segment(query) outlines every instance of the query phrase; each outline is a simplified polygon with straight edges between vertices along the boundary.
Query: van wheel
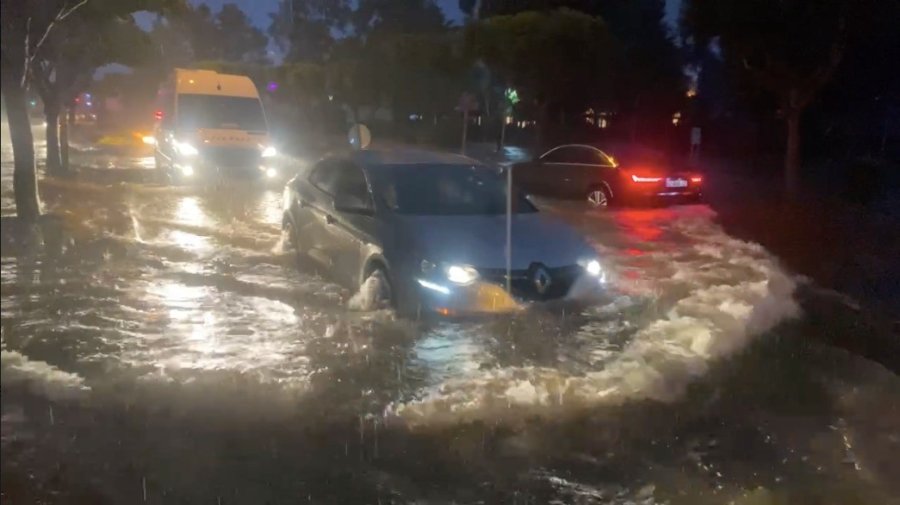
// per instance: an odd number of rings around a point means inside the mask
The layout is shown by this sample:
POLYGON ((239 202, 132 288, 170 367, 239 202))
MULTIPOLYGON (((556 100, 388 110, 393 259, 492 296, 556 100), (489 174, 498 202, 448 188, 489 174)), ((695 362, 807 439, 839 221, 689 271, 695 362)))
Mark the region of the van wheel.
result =
POLYGON ((607 189, 603 185, 599 186, 596 186, 589 188, 586 195, 586 199, 589 206, 594 209, 605 209, 609 207, 610 203, 610 196, 607 189))

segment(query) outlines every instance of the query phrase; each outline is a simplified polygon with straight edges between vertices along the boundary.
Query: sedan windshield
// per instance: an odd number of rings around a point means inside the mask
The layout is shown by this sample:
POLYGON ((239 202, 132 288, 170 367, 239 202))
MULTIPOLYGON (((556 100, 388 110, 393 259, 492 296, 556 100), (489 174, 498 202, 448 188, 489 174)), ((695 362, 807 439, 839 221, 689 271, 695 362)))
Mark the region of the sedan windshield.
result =
POLYGON ((257 98, 192 94, 183 94, 178 97, 177 113, 179 126, 190 129, 208 128, 213 129, 237 129, 251 131, 263 131, 267 129, 261 103, 257 98))
MULTIPOLYGON (((463 165, 431 165, 409 164, 380 167, 372 173, 374 190, 381 203, 395 213, 413 215, 496 215, 505 213, 507 205, 507 192, 506 179, 499 173, 489 169, 463 165)), ((521 193, 513 191, 512 213, 530 213, 538 211, 521 193)))

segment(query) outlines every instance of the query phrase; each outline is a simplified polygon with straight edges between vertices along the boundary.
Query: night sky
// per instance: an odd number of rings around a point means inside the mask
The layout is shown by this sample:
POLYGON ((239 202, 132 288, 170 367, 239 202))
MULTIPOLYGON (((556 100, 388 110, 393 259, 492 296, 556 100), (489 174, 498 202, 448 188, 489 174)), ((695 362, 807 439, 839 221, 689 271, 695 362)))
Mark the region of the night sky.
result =
MULTIPOLYGON (((277 9, 279 0, 191 0, 192 4, 197 5, 205 2, 214 12, 219 10, 224 3, 232 3, 236 4, 246 12, 257 26, 267 28, 270 22, 269 14, 277 9)), ((458 6, 458 0, 436 0, 436 2, 442 9, 446 17, 453 22, 460 23, 463 16, 458 6)))
MULTIPOLYGON (((219 10, 224 3, 234 3, 241 7, 251 18, 256 25, 262 28, 267 28, 270 21, 269 14, 277 9, 279 0, 190 0, 194 4, 206 3, 214 12, 219 10)), ((464 17, 459 8, 459 0, 434 0, 440 6, 448 20, 455 23, 460 23, 464 17)), ((681 0, 666 0, 667 17, 670 24, 674 25, 676 20, 681 0)))

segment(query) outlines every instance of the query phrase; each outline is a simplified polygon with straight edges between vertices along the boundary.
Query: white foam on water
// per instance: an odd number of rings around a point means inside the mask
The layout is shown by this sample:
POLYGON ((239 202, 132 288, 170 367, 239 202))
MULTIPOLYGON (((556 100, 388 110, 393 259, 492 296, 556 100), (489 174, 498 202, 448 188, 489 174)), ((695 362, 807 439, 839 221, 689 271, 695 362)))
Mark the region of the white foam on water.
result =
POLYGON ((76 374, 63 371, 43 361, 30 360, 24 355, 16 351, 1 350, 0 355, 0 370, 2 370, 2 384, 6 387, 18 384, 25 384, 32 393, 39 394, 51 400, 68 400, 81 398, 90 391, 90 387, 86 386, 82 377, 76 374))
POLYGON ((351 297, 348 302, 348 309, 356 311, 373 311, 388 308, 388 294, 391 287, 380 271, 376 271, 365 280, 358 292, 351 297))
MULTIPOLYGON (((712 211, 686 210, 662 215, 658 238, 650 240, 615 231, 603 247, 605 267, 611 272, 612 290, 629 295, 619 297, 613 306, 590 309, 597 314, 622 313, 643 300, 646 308, 642 314, 627 314, 627 321, 638 328, 617 355, 602 344, 610 336, 599 331, 578 337, 596 340, 599 353, 585 352, 588 366, 574 372, 548 366, 469 367, 469 371, 422 390, 414 400, 389 405, 387 414, 413 425, 488 419, 521 419, 523 414, 554 415, 570 410, 601 405, 618 405, 628 401, 646 399, 668 402, 680 397, 692 381, 706 373, 711 362, 739 351, 756 335, 769 330, 782 321, 800 314, 792 295, 797 282, 759 245, 733 239, 712 221, 712 211), (630 271, 639 271, 641 283, 626 274, 630 271)), ((598 223, 579 223, 585 233, 603 242, 602 233, 609 233, 609 218, 598 223)), ((597 329, 604 326, 593 324, 587 328, 597 329)))

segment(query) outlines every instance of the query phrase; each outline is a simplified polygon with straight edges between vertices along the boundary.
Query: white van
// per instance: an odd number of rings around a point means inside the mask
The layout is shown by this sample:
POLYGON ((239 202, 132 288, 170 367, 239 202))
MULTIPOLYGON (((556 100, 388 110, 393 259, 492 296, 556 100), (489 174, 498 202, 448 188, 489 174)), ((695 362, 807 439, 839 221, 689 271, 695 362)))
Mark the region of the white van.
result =
POLYGON ((279 174, 275 160, 278 151, 271 145, 266 118, 257 88, 249 77, 238 75, 223 74, 208 70, 175 69, 172 76, 158 89, 155 136, 155 165, 173 180, 182 182, 220 176, 276 178, 279 174))

